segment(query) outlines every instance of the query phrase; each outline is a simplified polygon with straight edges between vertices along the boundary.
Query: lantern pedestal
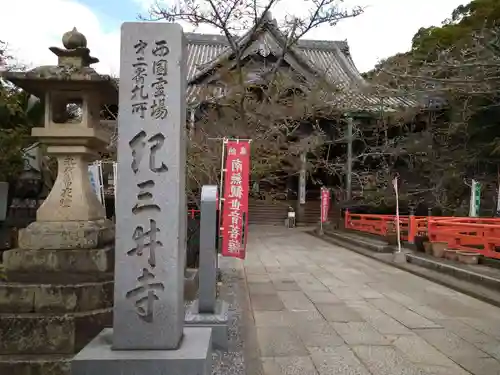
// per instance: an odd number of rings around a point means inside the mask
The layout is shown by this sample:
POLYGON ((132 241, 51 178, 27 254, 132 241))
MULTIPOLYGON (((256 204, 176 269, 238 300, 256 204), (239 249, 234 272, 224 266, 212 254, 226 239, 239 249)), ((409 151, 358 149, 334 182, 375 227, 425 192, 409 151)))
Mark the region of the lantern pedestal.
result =
POLYGON ((0 284, 0 371, 12 375, 36 374, 43 375, 71 375, 71 358, 105 328, 112 325, 114 253, 114 224, 106 218, 105 211, 90 184, 88 166, 109 143, 110 135, 99 127, 102 105, 116 103, 118 89, 111 77, 99 75, 90 65, 98 60, 90 56, 85 37, 75 29, 63 36, 64 49, 53 47, 49 49, 58 56, 58 65, 39 67, 26 72, 6 72, 5 78, 27 91, 44 100, 45 110, 44 126, 32 129, 32 136, 39 139, 46 148, 47 153, 57 159, 58 165, 57 177, 50 193, 37 212, 37 220, 19 231, 19 247, 2 253, 7 282, 0 284))

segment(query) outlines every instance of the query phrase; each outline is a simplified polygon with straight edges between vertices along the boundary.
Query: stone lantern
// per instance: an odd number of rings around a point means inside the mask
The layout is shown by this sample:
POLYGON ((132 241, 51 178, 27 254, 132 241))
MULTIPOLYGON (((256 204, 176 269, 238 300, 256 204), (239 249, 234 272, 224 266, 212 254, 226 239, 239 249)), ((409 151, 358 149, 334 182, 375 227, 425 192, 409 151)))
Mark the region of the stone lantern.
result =
POLYGON ((105 210, 92 189, 88 175, 88 163, 96 159, 99 151, 103 151, 110 141, 109 133, 100 127, 100 112, 105 99, 107 104, 117 102, 117 86, 111 77, 98 74, 90 65, 99 61, 91 56, 85 36, 75 29, 64 34, 62 40, 65 48, 51 47, 50 49, 58 58, 58 64, 54 66, 42 66, 27 72, 8 72, 4 77, 44 101, 45 110, 44 127, 32 129, 32 135, 45 145, 47 154, 57 157, 58 167, 57 178, 49 195, 37 212, 37 220, 19 235, 20 247, 35 248, 66 248, 85 247, 84 242, 94 236, 79 239, 72 244, 66 242, 74 237, 70 233, 76 230, 87 233, 109 232, 110 223, 105 220, 105 210), (65 239, 57 239, 64 235, 65 239))
POLYGON ((3 252, 6 281, 0 282, 0 373, 15 375, 36 373, 42 375, 70 375, 70 359, 105 327, 110 325, 112 321, 114 233, 113 223, 105 218, 105 211, 90 185, 88 166, 109 143, 110 136, 100 125, 101 106, 117 104, 118 94, 115 82, 111 77, 98 74, 90 65, 99 61, 90 55, 85 36, 74 29, 63 36, 63 48, 49 48, 58 58, 58 65, 42 66, 26 72, 6 72, 4 78, 39 98, 45 105, 44 127, 32 129, 32 135, 42 143, 48 154, 54 156, 58 163, 57 178, 49 195, 37 212, 37 220, 19 231, 19 247, 3 252))

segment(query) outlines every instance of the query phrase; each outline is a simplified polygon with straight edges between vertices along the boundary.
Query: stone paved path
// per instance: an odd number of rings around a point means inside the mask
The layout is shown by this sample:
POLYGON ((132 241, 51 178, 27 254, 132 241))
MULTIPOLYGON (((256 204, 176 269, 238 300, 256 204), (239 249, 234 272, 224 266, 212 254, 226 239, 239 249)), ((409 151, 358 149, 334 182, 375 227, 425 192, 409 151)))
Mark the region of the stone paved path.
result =
POLYGON ((500 375, 500 309, 444 287, 342 248, 328 244, 297 229, 290 230, 268 227, 252 227, 244 267, 256 332, 256 341, 259 348, 265 375, 411 375, 416 374, 435 375, 500 375))

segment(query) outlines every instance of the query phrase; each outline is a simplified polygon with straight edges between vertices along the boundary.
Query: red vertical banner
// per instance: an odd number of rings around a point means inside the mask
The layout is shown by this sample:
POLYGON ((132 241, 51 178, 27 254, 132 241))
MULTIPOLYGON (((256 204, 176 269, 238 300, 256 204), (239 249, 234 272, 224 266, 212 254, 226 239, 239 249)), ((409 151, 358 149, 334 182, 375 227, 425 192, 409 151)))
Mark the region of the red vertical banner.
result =
POLYGON ((250 141, 227 141, 226 146, 225 179, 223 197, 224 195, 222 218, 222 255, 244 259, 246 252, 247 233, 248 223, 248 204, 249 184, 250 162, 250 141))
POLYGON ((321 222, 324 223, 328 221, 328 216, 330 205, 330 190, 327 188, 322 187, 321 190, 321 222))

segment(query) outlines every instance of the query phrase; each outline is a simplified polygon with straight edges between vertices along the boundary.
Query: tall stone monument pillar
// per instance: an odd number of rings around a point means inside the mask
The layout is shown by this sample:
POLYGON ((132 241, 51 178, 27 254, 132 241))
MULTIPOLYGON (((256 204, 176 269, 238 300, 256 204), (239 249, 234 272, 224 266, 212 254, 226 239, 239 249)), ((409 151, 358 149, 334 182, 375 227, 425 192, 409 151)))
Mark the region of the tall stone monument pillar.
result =
POLYGON ((33 128, 32 135, 45 145, 47 153, 55 157, 58 163, 57 178, 49 195, 37 212, 37 220, 19 232, 19 248, 4 252, 3 257, 8 282, 0 284, 0 373, 18 374, 69 375, 71 358, 105 327, 111 325, 112 313, 114 226, 105 216, 105 211, 91 187, 88 172, 88 163, 96 158, 109 142, 109 134, 100 128, 100 114, 102 104, 116 104, 118 95, 117 87, 111 77, 98 74, 90 65, 99 61, 90 55, 85 36, 75 29, 63 35, 63 48, 53 47, 49 48, 58 58, 58 65, 42 66, 26 72, 7 72, 4 77, 42 100, 45 106, 43 127, 33 128))
POLYGON ((114 308, 113 328, 104 330, 75 357, 72 365, 73 375, 119 374, 124 375, 206 375, 211 372, 211 328, 203 327, 184 328, 185 311, 183 298, 187 215, 185 184, 186 154, 186 113, 185 106, 186 84, 186 45, 182 29, 179 25, 163 23, 126 23, 122 25, 118 131, 118 163, 114 308))

